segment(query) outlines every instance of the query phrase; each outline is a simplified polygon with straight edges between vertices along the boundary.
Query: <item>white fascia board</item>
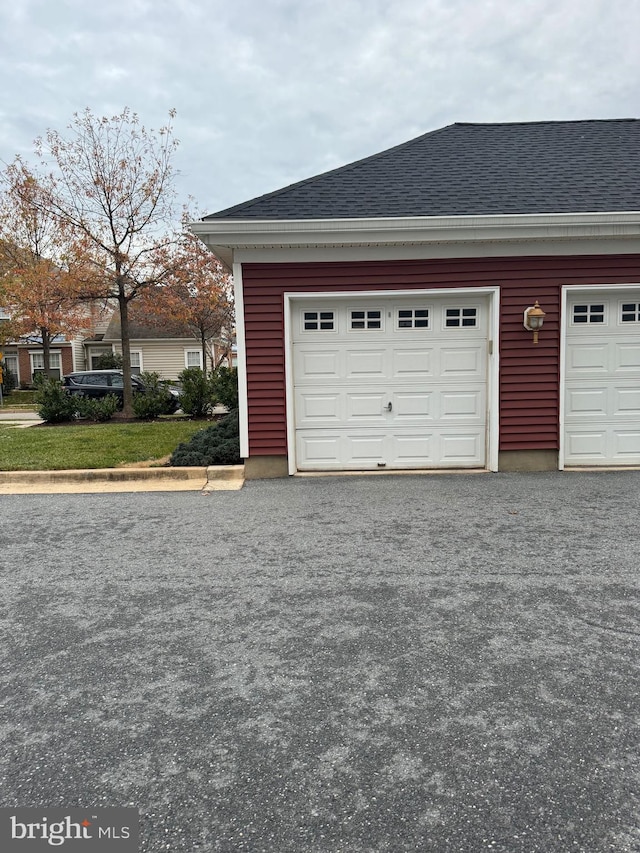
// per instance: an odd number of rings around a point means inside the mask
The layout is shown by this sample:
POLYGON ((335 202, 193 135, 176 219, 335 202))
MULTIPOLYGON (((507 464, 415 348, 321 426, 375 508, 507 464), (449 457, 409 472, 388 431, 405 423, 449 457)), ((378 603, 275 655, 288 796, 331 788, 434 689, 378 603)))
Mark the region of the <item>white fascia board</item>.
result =
POLYGON ((232 250, 234 263, 302 263, 327 262, 396 261, 507 257, 521 257, 587 255, 640 254, 640 238, 636 240, 609 238, 592 239, 575 238, 563 240, 515 240, 507 242, 490 241, 486 242, 416 244, 399 246, 386 245, 370 246, 291 248, 247 248, 232 250))
POLYGON ((254 248, 313 248, 347 246, 401 246, 437 243, 478 244, 490 242, 535 241, 614 238, 637 241, 640 252, 640 211, 631 212, 513 215, 299 220, 206 220, 191 223, 190 229, 227 263, 232 259, 234 250, 254 248))

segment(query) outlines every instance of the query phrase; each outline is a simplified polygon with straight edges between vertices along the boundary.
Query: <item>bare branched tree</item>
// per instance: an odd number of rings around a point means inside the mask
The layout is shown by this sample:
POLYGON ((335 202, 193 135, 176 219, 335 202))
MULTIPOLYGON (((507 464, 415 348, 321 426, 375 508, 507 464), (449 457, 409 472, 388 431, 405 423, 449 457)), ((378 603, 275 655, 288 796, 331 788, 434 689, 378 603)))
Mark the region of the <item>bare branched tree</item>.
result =
POLYGON ((132 415, 131 365, 128 314, 128 304, 146 289, 167 283, 175 271, 179 220, 175 204, 173 157, 177 145, 171 123, 175 113, 171 110, 168 124, 157 131, 144 129, 136 114, 125 108, 120 114, 109 118, 95 116, 89 109, 75 115, 64 136, 53 129, 36 142, 36 152, 46 173, 47 191, 43 202, 44 208, 70 236, 78 287, 77 294, 80 298, 114 300, 119 308, 124 378, 124 417, 132 415))

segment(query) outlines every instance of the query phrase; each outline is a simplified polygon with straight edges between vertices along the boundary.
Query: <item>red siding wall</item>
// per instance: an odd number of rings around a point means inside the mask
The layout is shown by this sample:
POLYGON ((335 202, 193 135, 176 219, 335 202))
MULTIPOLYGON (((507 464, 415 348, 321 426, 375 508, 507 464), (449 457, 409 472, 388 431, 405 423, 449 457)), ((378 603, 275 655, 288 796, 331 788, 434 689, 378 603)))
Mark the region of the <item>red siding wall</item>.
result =
POLYGON ((250 456, 286 454, 283 292, 331 292, 386 289, 425 289, 500 285, 501 290, 500 321, 500 450, 558 449, 559 383, 559 339, 561 286, 569 284, 590 285, 640 282, 640 255, 609 256, 489 258, 406 261, 268 264, 243 264, 243 277, 247 360, 250 456), (546 315, 539 345, 533 346, 532 335, 523 328, 523 312, 538 299, 546 315))

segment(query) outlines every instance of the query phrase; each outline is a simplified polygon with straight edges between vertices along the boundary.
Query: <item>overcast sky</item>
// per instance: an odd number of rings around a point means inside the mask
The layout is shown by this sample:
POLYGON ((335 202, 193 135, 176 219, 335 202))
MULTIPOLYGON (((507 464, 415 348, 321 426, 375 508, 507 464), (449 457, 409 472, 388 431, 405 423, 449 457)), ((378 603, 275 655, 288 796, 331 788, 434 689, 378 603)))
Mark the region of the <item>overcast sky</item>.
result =
POLYGON ((166 121, 169 108, 176 108, 175 132, 181 144, 176 159, 180 197, 194 196, 201 211, 212 212, 377 152, 453 122, 492 122, 640 117, 640 0, 271 0, 0 0, 0 160, 8 162, 18 153, 29 158, 34 138, 50 128, 63 131, 74 113, 88 107, 100 115, 112 115, 127 106, 139 113, 143 125, 157 128, 166 121))

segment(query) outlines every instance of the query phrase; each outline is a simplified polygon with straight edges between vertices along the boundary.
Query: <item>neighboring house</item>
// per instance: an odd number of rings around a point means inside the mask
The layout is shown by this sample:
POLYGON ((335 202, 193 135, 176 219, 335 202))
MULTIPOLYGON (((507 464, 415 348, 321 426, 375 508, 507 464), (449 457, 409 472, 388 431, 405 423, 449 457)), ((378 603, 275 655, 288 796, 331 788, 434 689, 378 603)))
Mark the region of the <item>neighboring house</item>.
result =
MULTIPOLYGON (((13 373, 18 385, 27 387, 32 384, 34 376, 44 372, 44 357, 41 339, 37 333, 22 336, 19 341, 12 341, 3 348, 3 359, 7 370, 13 373)), ((59 379, 71 372, 85 369, 85 349, 84 344, 86 332, 74 335, 60 334, 51 339, 50 360, 50 374, 59 379)), ((86 303, 87 323, 96 329, 107 324, 111 314, 111 309, 106 309, 103 303, 86 303)), ((12 312, 8 309, 4 311, 0 310, 0 320, 9 319, 12 312)))
MULTIPOLYGON (((175 380, 184 369, 190 367, 203 368, 201 345, 184 325, 176 324, 171 327, 149 323, 145 318, 137 317, 135 309, 130 306, 129 330, 130 338, 131 365, 133 373, 148 372, 158 372, 163 378, 175 380)), ((87 353, 87 367, 92 367, 97 356, 104 352, 112 352, 121 353, 120 322, 119 315, 115 311, 100 341, 95 338, 85 342, 87 353)), ((207 342, 207 350, 212 350, 217 363, 220 354, 218 350, 220 345, 217 341, 211 340, 207 342)))
MULTIPOLYGON (((26 387, 31 385, 34 375, 44 372, 44 357, 41 343, 35 336, 28 341, 12 342, 8 344, 2 349, 4 362, 7 370, 13 374, 18 385, 26 387)), ((50 354, 50 371, 52 376, 60 378, 67 373, 84 368, 84 352, 81 338, 68 339, 63 335, 59 335, 52 340, 50 354)))
MULTIPOLYGON (((186 328, 178 326, 171 328, 162 328, 137 318, 133 310, 130 325, 132 371, 136 373, 147 371, 159 373, 162 378, 175 380, 186 367, 202 367, 202 351, 200 345, 186 328)), ((50 358, 51 373, 58 378, 76 370, 95 369, 97 357, 106 353, 121 353, 119 314, 110 309, 105 313, 96 316, 96 323, 91 334, 68 339, 63 336, 56 337, 52 343, 50 358)), ((3 348, 3 355, 6 368, 14 374, 18 383, 27 386, 31 385, 34 375, 44 370, 42 347, 37 338, 28 341, 14 342, 3 348)), ((213 351, 216 362, 228 363, 228 359, 224 358, 220 342, 212 340, 208 342, 208 347, 213 351)), ((234 367, 238 356, 233 346, 232 363, 234 367)))
POLYGON ((211 215, 191 227, 235 273, 241 412, 241 449, 248 478, 317 470, 468 468, 495 470, 549 470, 568 467, 640 465, 640 120, 451 125, 365 159, 211 215), (538 301, 546 315, 537 345, 523 323, 523 314, 538 301))

